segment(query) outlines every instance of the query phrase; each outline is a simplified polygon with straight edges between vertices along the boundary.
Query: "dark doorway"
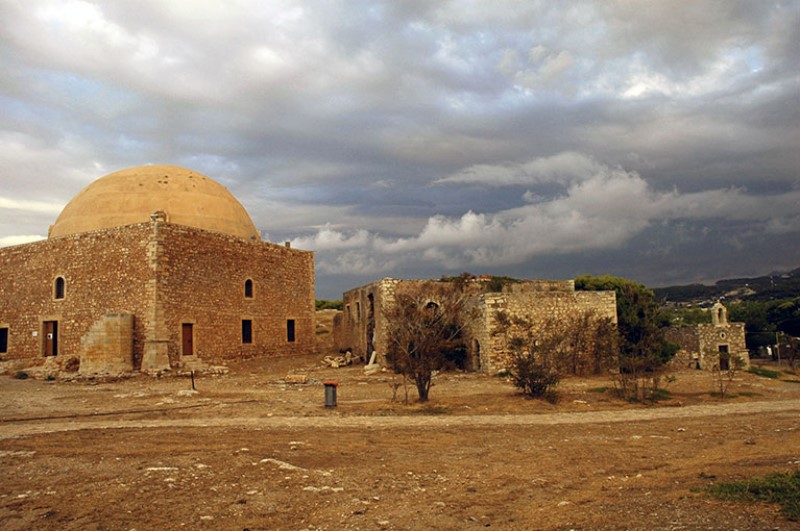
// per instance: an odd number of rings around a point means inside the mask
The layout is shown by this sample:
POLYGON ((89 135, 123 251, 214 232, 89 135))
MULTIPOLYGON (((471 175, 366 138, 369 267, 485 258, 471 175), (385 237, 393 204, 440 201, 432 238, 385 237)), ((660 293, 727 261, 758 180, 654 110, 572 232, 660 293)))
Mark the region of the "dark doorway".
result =
POLYGON ((57 356, 58 352, 58 321, 44 321, 43 325, 44 331, 44 356, 57 356))
POLYGON ((470 369, 474 371, 481 371, 481 352, 479 340, 475 339, 473 341, 473 346, 471 354, 471 358, 470 369))
POLYGON ((290 342, 294 342, 295 340, 295 321, 294 319, 291 319, 287 320, 287 341, 290 342))
POLYGON ((9 329, 5 327, 0 328, 0 353, 8 353, 8 333, 9 329))
POLYGON ((190 356, 194 354, 193 343, 193 323, 182 323, 182 352, 183 356, 190 356))
POLYGON ((719 345, 718 350, 719 348, 719 362, 720 370, 730 370, 730 357, 728 347, 728 345, 719 345))
POLYGON ((250 344, 253 342, 252 329, 252 320, 242 320, 242 344, 250 344))

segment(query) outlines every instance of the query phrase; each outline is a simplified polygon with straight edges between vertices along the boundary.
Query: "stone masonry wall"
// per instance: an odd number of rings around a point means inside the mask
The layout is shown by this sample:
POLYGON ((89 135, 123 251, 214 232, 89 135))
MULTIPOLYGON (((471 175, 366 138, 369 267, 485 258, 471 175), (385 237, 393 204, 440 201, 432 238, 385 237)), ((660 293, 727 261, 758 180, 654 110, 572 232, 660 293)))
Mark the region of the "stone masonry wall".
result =
POLYGON ((133 371, 133 344, 134 316, 130 314, 120 313, 116 314, 106 314, 94 323, 87 334, 81 339, 80 362, 79 371, 81 375, 110 374, 116 374, 133 371))
POLYGON ((749 354, 745 342, 745 324, 738 322, 727 322, 723 324, 707 324, 691 325, 668 328, 666 335, 667 340, 676 343, 680 346, 680 350, 676 356, 674 363, 682 367, 698 368, 706 370, 710 370, 719 364, 719 357, 720 347, 727 348, 728 354, 732 357, 739 357, 742 368, 748 368, 750 364, 749 354))
POLYGON ((194 357, 209 361, 266 355, 312 354, 314 346, 314 253, 289 249, 279 245, 242 239, 159 221, 66 236, 0 249, 0 324, 8 330, 7 352, 0 354, 5 359, 29 359, 35 365, 44 359, 45 346, 44 321, 57 321, 58 363, 81 356, 83 340, 104 314, 128 314, 132 316, 132 368, 139 369, 146 351, 162 352, 167 367, 179 364, 182 346, 181 324, 190 322, 194 328, 194 357), (253 344, 242 344, 242 319, 253 320, 253 344), (55 280, 63 277, 65 290, 63 299, 55 299, 55 280), (244 281, 253 281, 253 298, 244 298, 244 281), (294 341, 288 341, 288 320, 294 320, 294 341))
MULTIPOLYGON (((143 297, 148 276, 146 268, 145 249, 150 232, 149 223, 73 235, 0 249, 0 321, 9 327, 8 352, 1 355, 7 359, 30 359, 33 363, 44 359, 44 321, 58 321, 58 361, 80 357, 81 340, 104 313, 125 313, 140 315, 144 314, 146 303, 143 297), (64 278, 64 299, 55 299, 54 284, 57 277, 64 278)), ((144 323, 136 321, 133 328, 133 352, 141 351, 144 338, 144 323)))
MULTIPOLYGON (((465 340, 469 357, 467 364, 471 369, 494 373, 507 365, 502 342, 491 333, 496 327, 495 315, 497 311, 502 310, 512 315, 522 317, 535 324, 551 319, 561 319, 592 310, 598 317, 609 317, 616 323, 616 297, 614 291, 575 291, 573 281, 545 281, 536 280, 510 284, 503 293, 483 293, 483 284, 475 281, 466 287, 475 293, 469 312, 477 316, 465 329, 465 340)), ((334 325, 335 341, 338 348, 349 349, 356 355, 364 357, 369 355, 367 345, 369 335, 369 296, 373 297, 375 308, 373 331, 373 349, 378 353, 380 362, 385 362, 387 325, 382 309, 390 307, 398 290, 409 289, 429 281, 419 280, 402 280, 386 278, 343 293, 344 312, 334 325)))
POLYGON ((480 343, 481 365, 486 372, 494 373, 507 367, 507 355, 503 339, 493 334, 498 325, 496 316, 499 311, 503 311, 510 317, 517 317, 527 320, 535 327, 550 320, 563 321, 591 311, 597 318, 608 318, 617 323, 616 306, 616 294, 612 291, 545 291, 537 292, 485 294, 481 299, 483 308, 483 329, 474 330, 475 337, 480 343))
POLYGON ((182 323, 192 324, 194 337, 194 356, 212 362, 261 356, 280 356, 310 354, 314 351, 314 266, 313 253, 265 242, 247 240, 178 225, 163 223, 160 228, 160 266, 157 272, 159 305, 163 307, 163 321, 171 364, 180 363, 182 355, 182 323), (252 321, 252 344, 242 344, 242 321, 246 319, 252 321), (294 320, 294 341, 288 341, 287 320, 294 320), (251 279, 253 288, 252 298, 245 297, 245 283, 251 279))

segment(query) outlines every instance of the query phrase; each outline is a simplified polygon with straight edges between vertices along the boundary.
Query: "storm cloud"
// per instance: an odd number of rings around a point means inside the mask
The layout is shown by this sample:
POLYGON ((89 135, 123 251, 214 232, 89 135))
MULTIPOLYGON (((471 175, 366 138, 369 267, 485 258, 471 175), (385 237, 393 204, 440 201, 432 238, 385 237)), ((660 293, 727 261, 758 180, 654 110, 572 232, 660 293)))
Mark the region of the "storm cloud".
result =
POLYGON ((464 272, 564 278, 580 273, 614 273, 655 285, 757 274, 799 266, 800 256, 800 2, 702 1, 678 2, 373 2, 141 1, 11 0, 0 3, 0 246, 42 238, 62 207, 83 187, 110 171, 146 163, 175 163, 205 173, 228 187, 241 200, 267 238, 317 252, 318 296, 332 298, 345 289, 383 276, 425 277, 464 272))

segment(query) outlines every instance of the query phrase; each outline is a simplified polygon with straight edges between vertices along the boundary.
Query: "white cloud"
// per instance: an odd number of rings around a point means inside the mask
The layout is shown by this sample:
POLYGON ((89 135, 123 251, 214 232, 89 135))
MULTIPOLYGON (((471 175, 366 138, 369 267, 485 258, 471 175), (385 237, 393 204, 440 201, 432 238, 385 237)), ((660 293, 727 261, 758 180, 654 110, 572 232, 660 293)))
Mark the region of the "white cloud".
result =
POLYGON ((597 162, 593 158, 578 152, 567 151, 551 156, 538 158, 521 163, 483 164, 473 165, 441 179, 436 180, 434 184, 455 183, 478 183, 490 186, 502 186, 551 182, 561 182, 566 183, 589 178, 601 171, 608 171, 607 167, 597 162))
POLYGON ((13 235, 11 236, 6 236, 0 237, 0 247, 19 245, 47 239, 43 236, 39 235, 13 235))

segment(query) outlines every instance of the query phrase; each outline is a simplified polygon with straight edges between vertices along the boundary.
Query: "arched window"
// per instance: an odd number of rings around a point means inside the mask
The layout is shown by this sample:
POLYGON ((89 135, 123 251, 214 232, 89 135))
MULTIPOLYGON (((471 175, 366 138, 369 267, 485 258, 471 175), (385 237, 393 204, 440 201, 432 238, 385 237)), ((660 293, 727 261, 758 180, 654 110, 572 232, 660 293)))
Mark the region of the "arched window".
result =
POLYGON ((65 281, 63 277, 56 277, 54 285, 54 299, 65 299, 65 281))
POLYGON ((254 297, 253 296, 253 283, 252 279, 247 279, 244 284, 244 297, 249 299, 254 297))

